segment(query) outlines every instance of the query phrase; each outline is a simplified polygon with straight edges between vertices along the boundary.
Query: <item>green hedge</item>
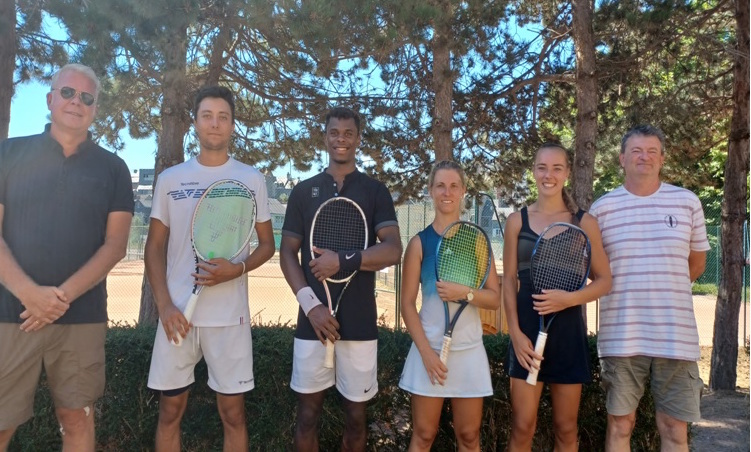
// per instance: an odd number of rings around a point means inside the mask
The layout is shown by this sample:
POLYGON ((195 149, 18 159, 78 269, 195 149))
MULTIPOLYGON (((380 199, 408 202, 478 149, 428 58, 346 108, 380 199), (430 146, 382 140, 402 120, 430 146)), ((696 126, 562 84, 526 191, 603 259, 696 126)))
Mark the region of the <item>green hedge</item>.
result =
MULTIPOLYGON (((158 397, 146 387, 152 345, 155 331, 152 327, 111 327, 107 336, 107 383, 104 396, 97 405, 97 449, 109 451, 152 450, 158 410, 158 397)), ((293 330, 285 325, 253 328, 256 388, 247 395, 246 402, 251 450, 274 451, 291 450, 296 398, 289 386, 292 356, 293 330)), ((379 341, 379 395, 369 404, 369 450, 388 451, 406 450, 410 435, 410 412, 409 395, 396 386, 411 342, 408 334, 383 329, 379 341)), ((491 363, 495 395, 486 399, 482 431, 482 450, 504 450, 509 436, 511 421, 508 378, 504 366, 508 347, 508 335, 485 336, 485 343, 491 363)), ((206 386, 207 370, 203 362, 196 369, 197 378, 182 425, 184 451, 222 450, 222 423, 215 408, 215 394, 206 386)), ((46 385, 43 378, 35 400, 35 417, 19 428, 10 447, 11 451, 60 450, 60 437, 46 385)), ((606 419, 603 393, 598 384, 591 384, 584 387, 580 412, 580 450, 604 450, 606 419)), ((321 429, 321 451, 337 450, 343 423, 337 393, 332 389, 326 401, 321 429)), ((633 450, 657 450, 659 444, 654 419, 654 407, 649 395, 642 400, 632 444, 633 450)), ((545 392, 541 404, 534 450, 552 450, 552 423, 549 395, 545 392)), ((455 451, 449 409, 447 403, 433 451, 455 451)), ((590 342, 595 382, 600 381, 596 356, 595 337, 590 342)))

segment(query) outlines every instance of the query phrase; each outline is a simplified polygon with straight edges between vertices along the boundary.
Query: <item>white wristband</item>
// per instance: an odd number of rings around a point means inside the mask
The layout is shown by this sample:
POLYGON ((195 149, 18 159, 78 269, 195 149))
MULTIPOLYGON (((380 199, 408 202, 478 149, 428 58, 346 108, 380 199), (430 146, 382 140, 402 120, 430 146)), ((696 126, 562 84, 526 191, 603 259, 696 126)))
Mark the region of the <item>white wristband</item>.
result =
POLYGON ((242 265, 242 271, 241 276, 246 273, 246 266, 244 260, 240 261, 240 262, 242 265))
POLYGON ((309 311, 315 307, 322 304, 315 294, 312 288, 307 286, 298 291, 296 295, 297 300, 303 310, 304 314, 307 316, 309 311))

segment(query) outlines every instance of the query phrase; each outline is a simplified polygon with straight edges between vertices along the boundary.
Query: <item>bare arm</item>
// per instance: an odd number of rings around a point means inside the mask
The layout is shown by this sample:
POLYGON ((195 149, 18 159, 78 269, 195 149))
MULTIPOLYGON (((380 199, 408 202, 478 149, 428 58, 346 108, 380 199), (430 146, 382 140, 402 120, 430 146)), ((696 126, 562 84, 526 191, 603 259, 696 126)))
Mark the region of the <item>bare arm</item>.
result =
POLYGON ((414 236, 409 242, 406 251, 402 268, 402 285, 401 289, 402 307, 401 314, 407 329, 416 347, 420 354, 425 368, 432 382, 443 384, 447 376, 448 369, 440 360, 440 354, 432 349, 428 340, 421 322, 417 308, 417 297, 420 284, 420 277, 422 261, 422 245, 419 236, 414 236))
MULTIPOLYGON (((402 248, 400 235, 398 226, 388 226, 381 229, 377 232, 378 242, 374 245, 366 250, 362 251, 362 259, 358 270, 366 271, 377 271, 386 267, 398 264, 401 258, 402 248)), ((312 260, 310 264, 313 275, 320 281, 322 281, 338 272, 340 268, 339 254, 330 250, 324 250, 315 248, 315 252, 320 256, 312 260)))
MULTIPOLYGON (((132 216, 130 212, 117 211, 108 213, 104 242, 88 261, 65 281, 59 287, 68 303, 74 302, 82 295, 104 280, 109 272, 126 254, 132 216)), ((21 325, 22 330, 31 327, 37 319, 30 310, 21 313, 21 318, 27 320, 21 325)))
POLYGON ((706 251, 690 251, 688 259, 690 280, 695 281, 704 273, 706 266, 706 251))
POLYGON ((145 247, 145 265, 146 275, 151 286, 159 316, 169 341, 177 344, 177 335, 186 336, 189 329, 189 324, 180 310, 174 304, 169 293, 166 277, 167 267, 167 247, 170 231, 168 227, 158 219, 152 218, 150 221, 149 230, 145 247))
POLYGON ((604 250, 600 230, 596 219, 589 214, 585 214, 580 225, 589 238, 591 247, 591 271, 588 279, 593 281, 577 291, 569 292, 557 290, 553 291, 547 291, 540 295, 532 295, 535 300, 535 308, 542 316, 558 312, 569 307, 585 304, 607 294, 610 290, 612 285, 612 277, 608 257, 604 250))
MULTIPOLYGON (((201 262, 197 265, 203 272, 193 274, 198 284, 206 286, 212 286, 223 283, 244 275, 243 266, 240 262, 235 263, 223 258, 214 258, 205 262, 201 262)), ((246 272, 257 268, 270 259, 273 255, 275 251, 273 232, 270 220, 262 223, 256 223, 255 229, 258 239, 258 245, 248 257, 244 260, 246 272)))
POLYGON ((103 280, 114 266, 125 257, 132 218, 131 212, 110 212, 108 215, 104 242, 94 255, 77 271, 66 280, 60 287, 72 302, 103 280))
POLYGON ((541 360, 542 356, 534 352, 534 344, 521 330, 518 319, 517 301, 519 284, 518 279, 518 243, 521 226, 521 216, 520 212, 514 212, 508 218, 505 231, 503 257, 504 272, 503 291, 503 304, 509 327, 509 333, 514 349, 515 356, 521 365, 527 370, 531 369, 535 359, 541 360))
MULTIPOLYGON (((480 308, 489 309, 498 309, 501 305, 501 293, 500 282, 497 273, 494 260, 491 260, 491 264, 485 285, 480 289, 474 290, 474 298, 470 303, 480 308)), ((439 296, 445 301, 456 301, 465 300, 470 288, 461 284, 446 282, 436 282, 439 296)))
POLYGON ((37 321, 47 323, 52 323, 64 314, 68 308, 67 298, 62 290, 56 287, 46 286, 40 286, 26 274, 15 259, 2 234, 2 228, 4 213, 4 205, 0 204, 0 283, 19 299, 32 318, 32 322, 37 321))
POLYGON ((292 290, 295 294, 308 285, 300 262, 299 255, 302 244, 302 240, 288 235, 282 235, 280 250, 280 265, 285 279, 292 290))
POLYGON ((399 228, 398 226, 388 226, 380 229, 377 233, 378 243, 364 251, 363 250, 360 269, 366 271, 377 271, 390 266, 398 264, 401 260, 402 252, 402 246, 399 228))
POLYGON ((271 220, 261 223, 256 223, 256 232, 258 239, 258 245, 254 251, 246 258, 245 263, 246 271, 250 271, 259 267, 269 260, 275 254, 275 244, 271 220))
POLYGON ((340 336, 338 332, 339 326, 338 322, 331 314, 327 306, 321 303, 310 288, 307 282, 300 262, 299 255, 302 243, 301 239, 283 234, 280 249, 280 265, 286 281, 299 301, 303 298, 311 307, 306 314, 318 338, 323 343, 328 339, 335 342, 340 336), (303 289, 307 290, 301 293, 303 289))

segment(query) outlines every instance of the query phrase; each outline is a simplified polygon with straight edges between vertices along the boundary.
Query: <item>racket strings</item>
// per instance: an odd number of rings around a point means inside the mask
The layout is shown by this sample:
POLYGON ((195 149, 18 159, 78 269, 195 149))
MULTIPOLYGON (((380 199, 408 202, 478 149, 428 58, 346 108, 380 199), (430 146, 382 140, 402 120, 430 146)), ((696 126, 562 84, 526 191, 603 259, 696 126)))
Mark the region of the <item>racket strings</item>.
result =
POLYGON ((459 223, 452 226, 443 234, 437 254, 437 271, 439 280, 453 282, 475 288, 481 287, 484 282, 489 266, 490 251, 486 236, 477 227, 464 223, 459 223))
POLYGON ((549 231, 541 238, 532 257, 531 268, 531 275, 535 289, 538 293, 544 290, 553 290, 576 291, 582 286, 588 273, 589 254, 586 237, 577 230, 562 227, 549 231))
MULTIPOLYGON (((312 231, 312 245, 318 248, 331 250, 335 252, 346 251, 360 251, 366 248, 367 233, 365 221, 359 208, 350 201, 342 200, 335 200, 323 206, 316 216, 312 231)), ((341 270, 328 279, 344 279, 354 272, 341 270)))
POLYGON ((252 233, 254 229, 256 208, 254 198, 247 188, 231 182, 226 182, 209 189, 196 208, 192 229, 194 244, 197 254, 204 259, 211 255, 228 259, 233 257, 240 252, 252 233))

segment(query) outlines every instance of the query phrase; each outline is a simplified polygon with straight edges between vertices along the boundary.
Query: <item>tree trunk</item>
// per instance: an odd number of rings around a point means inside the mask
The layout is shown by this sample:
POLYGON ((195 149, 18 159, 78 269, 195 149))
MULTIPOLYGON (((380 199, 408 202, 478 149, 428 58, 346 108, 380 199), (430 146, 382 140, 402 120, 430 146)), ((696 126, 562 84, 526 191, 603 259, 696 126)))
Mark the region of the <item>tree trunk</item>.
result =
POLYGON ((735 54, 733 95, 734 105, 726 166, 721 228, 722 270, 716 308, 709 388, 713 390, 724 389, 734 390, 736 385, 738 345, 738 318, 742 295, 742 274, 747 256, 743 256, 743 224, 747 217, 746 211, 748 186, 747 181, 749 170, 749 3, 745 0, 735 0, 737 45, 735 54))
POLYGON ((0 141, 7 138, 9 132, 10 112, 11 104, 14 93, 14 85, 13 81, 15 64, 16 50, 16 21, 15 0, 0 0, 0 141))
MULTIPOLYGON (((167 41, 163 52, 165 56, 165 71, 162 83, 161 130, 159 138, 155 169, 154 188, 156 184, 158 175, 165 169, 184 161, 184 138, 190 127, 190 106, 192 102, 192 90, 188 89, 186 70, 188 40, 187 35, 187 24, 176 28, 177 32, 167 41)), ((157 323, 158 315, 154 301, 153 294, 145 275, 144 277, 139 316, 139 324, 152 325, 157 323)))
POLYGON ((436 161, 453 160, 453 142, 452 138, 453 124, 453 111, 452 107, 453 89, 453 79, 450 60, 451 56, 450 45, 452 39, 451 24, 452 15, 450 2, 438 1, 438 8, 442 9, 435 22, 433 41, 433 87, 435 98, 433 125, 433 136, 436 161))
POLYGON ((577 119, 575 127, 575 153, 573 171, 573 196, 578 205, 583 209, 588 209, 593 200, 593 187, 594 165, 596 149, 598 93, 596 75, 596 61, 594 44, 593 21, 593 7, 592 0, 573 0, 573 36, 576 54, 576 91, 577 119))

